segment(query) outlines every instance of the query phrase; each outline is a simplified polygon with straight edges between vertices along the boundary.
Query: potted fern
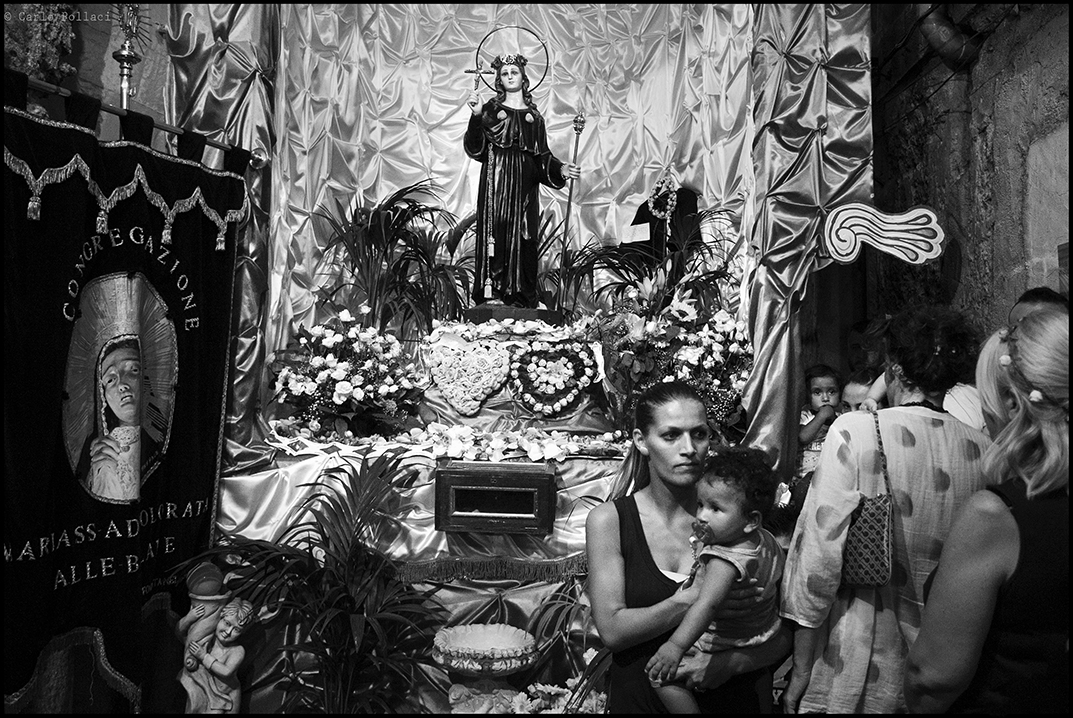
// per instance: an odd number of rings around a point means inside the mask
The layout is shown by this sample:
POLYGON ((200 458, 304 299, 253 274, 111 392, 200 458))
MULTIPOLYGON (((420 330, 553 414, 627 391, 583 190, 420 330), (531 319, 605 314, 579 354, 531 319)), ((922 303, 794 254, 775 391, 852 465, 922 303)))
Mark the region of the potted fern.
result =
POLYGON ((374 457, 347 458, 343 463, 326 469, 310 487, 310 494, 291 511, 277 542, 229 535, 207 551, 176 568, 182 573, 208 559, 230 571, 228 587, 235 595, 280 616, 293 640, 280 647, 282 657, 267 680, 284 691, 282 712, 363 713, 405 710, 425 669, 434 667, 430 649, 435 632, 446 618, 431 590, 420 590, 400 579, 395 561, 375 547, 387 545, 401 529, 396 516, 406 512, 400 491, 414 478, 414 471, 401 466, 402 453, 390 452, 374 457))
POLYGON ((415 341, 431 332, 433 320, 458 319, 468 304, 472 274, 472 257, 463 256, 456 259, 453 254, 458 245, 454 216, 443 208, 424 200, 437 198, 429 179, 399 189, 372 207, 347 207, 337 201, 334 210, 322 208, 316 214, 326 225, 325 262, 340 279, 321 293, 321 299, 336 311, 365 305, 370 308, 366 321, 381 331, 394 331, 405 341, 415 341))

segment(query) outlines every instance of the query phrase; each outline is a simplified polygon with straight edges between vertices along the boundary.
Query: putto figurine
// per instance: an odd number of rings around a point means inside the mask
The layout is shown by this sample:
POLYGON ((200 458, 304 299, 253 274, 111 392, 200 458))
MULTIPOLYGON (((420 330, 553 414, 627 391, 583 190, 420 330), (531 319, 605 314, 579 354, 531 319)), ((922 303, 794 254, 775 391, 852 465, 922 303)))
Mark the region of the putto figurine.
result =
POLYGON ((201 643, 192 641, 187 645, 188 656, 195 660, 195 671, 182 670, 180 674, 180 682, 188 696, 185 710, 186 714, 203 714, 208 713, 237 714, 239 710, 241 689, 237 673, 245 658, 245 648, 237 642, 254 617, 253 605, 245 600, 237 598, 227 603, 221 611, 213 635, 201 643))
POLYGON ((229 591, 225 590, 225 578, 219 568, 206 561, 192 568, 186 580, 191 602, 190 610, 177 624, 177 634, 185 646, 184 665, 179 674, 179 680, 187 694, 186 714, 220 713, 231 714, 238 713, 241 691, 237 671, 245 657, 245 648, 238 644, 238 640, 253 618, 253 605, 249 602, 239 598, 232 599, 229 591))
MULTIPOLYGON (((220 569, 207 561, 195 566, 188 575, 186 581, 191 604, 190 610, 179 622, 177 626, 178 637, 184 644, 203 643, 215 630, 222 610, 231 596, 230 592, 224 590, 224 578, 220 569)), ((198 662, 188 653, 184 659, 184 666, 187 671, 196 671, 198 662)))

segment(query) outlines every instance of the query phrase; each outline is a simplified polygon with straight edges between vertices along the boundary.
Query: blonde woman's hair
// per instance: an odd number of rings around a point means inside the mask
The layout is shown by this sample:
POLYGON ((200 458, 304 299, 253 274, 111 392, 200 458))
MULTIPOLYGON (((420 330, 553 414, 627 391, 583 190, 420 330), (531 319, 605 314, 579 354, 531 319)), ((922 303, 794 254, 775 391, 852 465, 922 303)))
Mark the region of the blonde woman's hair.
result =
POLYGON ((1042 309, 1025 317, 1015 326, 998 330, 983 344, 976 370, 976 381, 984 413, 992 427, 994 441, 983 456, 983 470, 989 479, 996 482, 1007 480, 1011 475, 1019 477, 1027 484, 1027 497, 1032 498, 1063 487, 1068 491, 1069 451, 1069 404, 1068 383, 1069 361, 1069 314, 1051 309, 1042 309))

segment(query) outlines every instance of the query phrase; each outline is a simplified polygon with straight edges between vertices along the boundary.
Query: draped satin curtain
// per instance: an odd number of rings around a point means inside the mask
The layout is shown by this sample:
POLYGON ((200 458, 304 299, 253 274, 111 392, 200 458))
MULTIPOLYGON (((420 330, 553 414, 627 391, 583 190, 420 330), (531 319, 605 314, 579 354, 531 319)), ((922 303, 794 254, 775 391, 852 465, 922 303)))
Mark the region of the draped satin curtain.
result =
POLYGON ((753 144, 756 219, 751 229, 750 252, 754 260, 752 273, 745 278, 749 320, 757 361, 745 395, 745 405, 751 418, 745 442, 766 448, 776 458, 778 471, 785 477, 794 468, 799 397, 803 397, 800 346, 799 312, 807 290, 811 273, 831 262, 822 247, 822 228, 829 211, 849 201, 872 201, 872 158, 869 5, 773 4, 755 6, 753 67, 756 136, 753 144))
MULTIPOLYGON (((171 56, 165 106, 166 120, 174 125, 270 158, 276 141, 272 116, 279 35, 279 6, 268 4, 171 4, 168 48, 171 56)), ((240 229, 235 289, 236 293, 232 355, 232 384, 225 429, 224 470, 228 473, 246 471, 270 460, 273 453, 262 441, 269 431, 259 409, 268 402, 263 324, 267 286, 268 236, 272 168, 270 164, 260 168, 252 167, 246 174, 251 211, 240 229)), ((205 160, 209 166, 219 166, 218 150, 208 148, 205 160)))
MULTIPOLYGON (((698 193, 700 209, 722 209, 739 229, 751 192, 751 11, 748 5, 649 4, 471 4, 281 5, 282 44, 276 121, 279 133, 274 182, 278 212, 273 216, 267 340, 270 352, 286 347, 293 324, 318 322, 315 291, 334 282, 323 256, 325 223, 315 216, 320 207, 372 205, 399 188, 429 177, 439 186, 441 204, 461 218, 475 211, 478 164, 465 156, 461 143, 469 114, 465 103, 472 86, 476 47, 493 28, 515 26, 529 28, 545 40, 552 65, 533 96, 547 120, 550 149, 563 161, 572 158, 575 136, 571 120, 583 108, 587 122, 579 141, 578 160, 584 172, 575 187, 570 233, 582 241, 618 242, 664 168, 671 167, 680 182, 698 193)), ((534 85, 547 67, 539 41, 525 31, 510 29, 492 35, 483 53, 485 70, 496 53, 521 51, 531 59, 527 69, 534 85)), ((542 188, 541 205, 564 218, 568 193, 542 188)), ((482 84, 482 99, 493 94, 482 84)))
MULTIPOLYGON (((683 185, 698 191, 700 209, 723 209, 750 244, 742 302, 757 352, 757 367, 744 397, 751 419, 747 441, 769 449, 784 473, 792 469, 800 382, 798 313, 812 272, 826 264, 819 235, 828 210, 846 201, 869 201, 872 183, 869 5, 761 5, 495 5, 380 5, 174 6, 175 125, 189 118, 206 131, 226 132, 245 147, 266 147, 272 154, 271 187, 265 170, 249 181, 264 208, 272 197, 267 240, 247 241, 249 273, 241 302, 250 341, 235 356, 261 356, 259 321, 268 354, 286 347, 294 324, 318 322, 315 290, 334 283, 323 258, 324 224, 314 216, 320 207, 374 203, 397 189, 428 177, 438 183, 442 205, 462 218, 474 210, 477 168, 461 149, 476 47, 493 28, 517 25, 532 29, 547 42, 552 65, 533 96, 548 119, 550 147, 562 160, 571 158, 574 140, 572 117, 583 108, 588 120, 577 151, 584 176, 575 186, 572 222, 583 240, 619 241, 663 168, 670 167, 683 185), (274 76, 274 52, 279 52, 275 105, 266 89, 274 76), (278 8, 278 45, 270 39, 274 8, 278 8)), ((532 57, 533 82, 544 72, 543 50, 527 32, 497 32, 489 41, 491 53, 521 48, 532 57)), ((564 217, 567 193, 543 189, 541 204, 564 217)), ((269 222, 262 208, 253 213, 262 225, 269 222)))

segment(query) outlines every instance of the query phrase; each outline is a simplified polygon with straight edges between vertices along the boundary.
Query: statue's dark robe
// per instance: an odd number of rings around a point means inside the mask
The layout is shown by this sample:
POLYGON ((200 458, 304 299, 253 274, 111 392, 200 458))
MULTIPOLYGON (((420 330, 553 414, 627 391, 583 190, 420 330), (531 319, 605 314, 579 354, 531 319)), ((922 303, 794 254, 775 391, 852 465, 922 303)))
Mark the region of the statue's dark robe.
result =
POLYGON ((539 226, 539 184, 560 190, 567 183, 562 173, 562 162, 553 156, 547 144, 545 120, 528 109, 518 110, 503 106, 495 98, 484 104, 481 115, 472 115, 464 139, 465 151, 469 157, 482 163, 478 195, 476 230, 476 277, 473 288, 474 302, 478 303, 495 298, 517 306, 536 307, 538 299, 537 287, 539 226), (494 254, 487 267, 491 280, 492 296, 486 296, 484 284, 488 241, 493 241, 494 254))

